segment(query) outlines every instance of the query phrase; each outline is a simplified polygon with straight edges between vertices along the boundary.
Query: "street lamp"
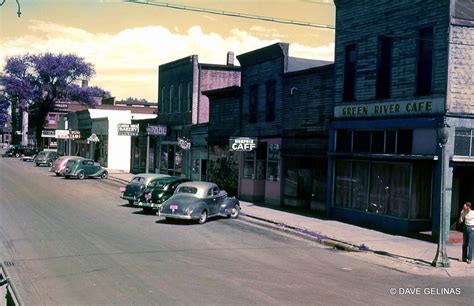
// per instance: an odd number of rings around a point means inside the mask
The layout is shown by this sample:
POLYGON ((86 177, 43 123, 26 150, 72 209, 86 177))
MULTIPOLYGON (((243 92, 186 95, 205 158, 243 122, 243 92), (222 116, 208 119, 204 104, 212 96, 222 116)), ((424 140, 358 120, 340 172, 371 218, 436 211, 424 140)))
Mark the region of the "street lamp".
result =
POLYGON ((450 267, 449 259, 447 254, 446 245, 446 232, 449 225, 449 219, 446 218, 447 209, 446 205, 445 186, 445 147, 449 137, 449 127, 445 118, 442 124, 437 130, 439 145, 441 148, 441 187, 440 200, 439 223, 438 241, 437 248, 437 252, 435 257, 432 263, 433 266, 438 267, 450 267))

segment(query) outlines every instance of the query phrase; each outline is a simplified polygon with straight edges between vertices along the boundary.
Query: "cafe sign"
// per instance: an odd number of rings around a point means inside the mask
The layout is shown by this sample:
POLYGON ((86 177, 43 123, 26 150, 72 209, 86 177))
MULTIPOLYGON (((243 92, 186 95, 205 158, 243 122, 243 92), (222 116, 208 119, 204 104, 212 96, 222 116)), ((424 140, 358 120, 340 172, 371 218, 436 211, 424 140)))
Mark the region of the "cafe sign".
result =
POLYGON ((43 130, 42 132, 42 136, 40 137, 45 138, 55 138, 55 130, 43 130))
POLYGON ((334 111, 334 118, 351 118, 372 117, 399 116, 416 115, 437 114, 444 113, 444 98, 439 98, 435 99, 417 100, 395 102, 362 104, 340 105, 335 106, 334 111))
POLYGON ((119 123, 118 126, 118 135, 121 136, 138 136, 139 134, 139 124, 129 124, 119 123))
POLYGON ((252 151, 256 149, 257 147, 257 138, 245 137, 240 137, 236 138, 230 138, 229 141, 229 145, 230 151, 252 151))
POLYGON ((147 131, 147 135, 152 136, 166 136, 167 134, 167 126, 161 125, 149 125, 146 130, 147 131))

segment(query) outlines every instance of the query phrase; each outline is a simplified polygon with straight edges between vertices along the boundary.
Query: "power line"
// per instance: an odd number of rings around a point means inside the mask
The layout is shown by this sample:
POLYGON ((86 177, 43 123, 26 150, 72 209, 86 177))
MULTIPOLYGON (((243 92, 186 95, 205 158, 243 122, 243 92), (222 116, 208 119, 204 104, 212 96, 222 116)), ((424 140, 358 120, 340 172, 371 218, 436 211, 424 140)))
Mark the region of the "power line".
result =
MULTIPOLYGON (((17 13, 18 17, 22 16, 21 15, 21 10, 19 0, 16 0, 18 10, 17 13)), ((3 0, 0 2, 0 6, 4 6, 3 5, 6 1, 7 0, 3 0)))
POLYGON ((188 6, 180 5, 171 3, 156 1, 125 0, 129 2, 140 4, 149 5, 168 8, 180 10, 190 11, 231 17, 235 17, 249 19, 272 22, 284 24, 303 26, 324 29, 335 30, 335 26, 323 24, 318 24, 307 22, 286 19, 263 16, 248 14, 225 11, 216 10, 212 9, 188 6))

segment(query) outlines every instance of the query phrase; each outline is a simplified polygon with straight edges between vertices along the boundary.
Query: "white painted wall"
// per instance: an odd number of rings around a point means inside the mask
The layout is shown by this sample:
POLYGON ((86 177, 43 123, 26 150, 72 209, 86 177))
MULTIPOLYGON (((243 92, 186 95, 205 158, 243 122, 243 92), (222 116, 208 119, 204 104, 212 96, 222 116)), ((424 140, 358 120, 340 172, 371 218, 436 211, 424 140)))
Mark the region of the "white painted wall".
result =
MULTIPOLYGON (((115 110, 89 109, 91 119, 104 118, 108 118, 108 169, 129 173, 130 171, 131 149, 131 136, 119 136, 117 127, 119 123, 130 124, 132 119, 151 119, 156 118, 156 115, 140 114, 133 114, 128 110, 115 110)), ((103 129, 105 125, 98 122, 93 127, 91 132, 104 135, 106 133, 100 129, 103 129), (93 130, 95 126, 96 131, 93 130)))

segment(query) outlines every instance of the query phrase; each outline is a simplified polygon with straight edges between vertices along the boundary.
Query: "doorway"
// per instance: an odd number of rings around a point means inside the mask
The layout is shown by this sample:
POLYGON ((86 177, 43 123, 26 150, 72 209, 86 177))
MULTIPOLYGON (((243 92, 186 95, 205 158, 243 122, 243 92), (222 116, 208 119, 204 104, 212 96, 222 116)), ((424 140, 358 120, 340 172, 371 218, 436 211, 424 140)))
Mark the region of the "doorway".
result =
POLYGON ((474 186, 473 182, 474 174, 474 164, 460 164, 462 165, 455 164, 453 167, 453 181, 452 192, 451 215, 451 228, 454 229, 460 230, 460 226, 458 222, 459 213, 462 209, 464 202, 468 201, 474 204, 474 186))

